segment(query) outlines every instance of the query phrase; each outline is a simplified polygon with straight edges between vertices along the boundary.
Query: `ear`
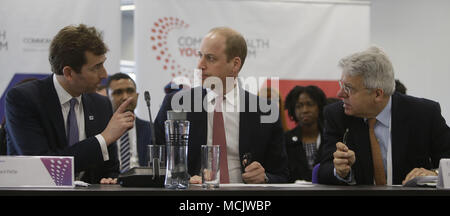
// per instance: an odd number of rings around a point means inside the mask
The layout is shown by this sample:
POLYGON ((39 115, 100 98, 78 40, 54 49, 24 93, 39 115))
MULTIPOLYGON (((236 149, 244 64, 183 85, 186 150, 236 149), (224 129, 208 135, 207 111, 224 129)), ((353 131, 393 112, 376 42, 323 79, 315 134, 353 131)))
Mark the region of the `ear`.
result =
POLYGON ((382 101, 385 95, 383 90, 381 89, 377 89, 374 91, 375 95, 375 100, 378 102, 382 101))
POLYGON ((73 72, 74 73, 76 72, 69 66, 65 66, 63 69, 63 73, 64 77, 68 80, 72 80, 73 76, 73 72))
POLYGON ((240 57, 234 57, 232 61, 233 61, 233 75, 237 76, 241 68, 242 63, 240 57))

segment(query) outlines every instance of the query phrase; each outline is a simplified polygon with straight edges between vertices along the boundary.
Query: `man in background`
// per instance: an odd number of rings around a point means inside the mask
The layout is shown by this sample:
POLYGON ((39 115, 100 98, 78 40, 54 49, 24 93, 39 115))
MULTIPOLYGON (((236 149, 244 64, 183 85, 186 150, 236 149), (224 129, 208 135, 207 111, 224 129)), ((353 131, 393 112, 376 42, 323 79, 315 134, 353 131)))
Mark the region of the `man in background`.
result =
MULTIPOLYGON (((141 166, 148 166, 148 152, 147 145, 151 145, 151 131, 149 122, 136 117, 134 123, 134 127, 127 131, 117 142, 120 164, 120 168, 121 172, 125 172, 131 168, 141 166)), ((137 105, 139 93, 136 92, 136 83, 130 76, 124 73, 117 73, 109 77, 107 84, 108 96, 112 103, 113 109, 115 112, 126 100, 131 99, 131 103, 124 109, 133 113, 137 105)))

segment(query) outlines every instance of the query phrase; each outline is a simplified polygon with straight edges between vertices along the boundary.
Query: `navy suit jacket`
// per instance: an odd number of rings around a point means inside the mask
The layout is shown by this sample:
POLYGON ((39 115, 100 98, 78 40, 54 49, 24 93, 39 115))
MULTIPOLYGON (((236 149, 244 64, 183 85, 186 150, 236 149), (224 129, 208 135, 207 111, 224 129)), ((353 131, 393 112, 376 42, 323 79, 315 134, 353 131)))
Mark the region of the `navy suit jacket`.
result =
MULTIPOLYGON (((393 178, 393 184, 401 184, 405 177, 412 169, 417 168, 433 169, 438 167, 440 158, 450 158, 450 130, 441 114, 439 103, 429 100, 396 93, 392 96, 391 117, 391 135, 393 178)), ((356 183, 357 184, 373 185, 373 166, 370 145, 368 127, 364 120, 360 118, 345 115, 342 102, 340 102, 327 106, 324 111, 325 123, 324 135, 326 142, 324 143, 323 156, 319 171, 319 183, 328 184, 342 184, 334 175, 333 154, 336 150, 336 143, 342 140, 344 132, 348 127, 349 131, 347 142, 348 147, 355 152, 356 160, 352 168, 356 183)))
MULTIPOLYGON (((284 141, 283 130, 281 126, 280 119, 273 123, 261 123, 261 116, 265 114, 258 109, 256 112, 248 112, 249 108, 249 101, 258 101, 257 96, 241 89, 240 104, 245 104, 246 111, 240 113, 239 130, 239 152, 241 160, 244 153, 252 153, 252 161, 258 161, 264 167, 270 183, 283 182, 287 182, 288 175, 287 162, 287 157, 284 145, 284 141), (245 103, 241 99, 245 97, 245 103)), ((187 118, 190 122, 190 126, 188 146, 188 171, 190 175, 199 175, 201 162, 200 159, 201 145, 207 145, 207 113, 202 107, 202 101, 206 94, 206 90, 197 87, 190 90, 182 91, 172 94, 166 95, 155 121, 156 142, 161 145, 165 143, 164 123, 167 118, 167 111, 172 109, 171 102, 174 95, 178 96, 185 95, 179 100, 182 105, 184 99, 191 100, 190 108, 192 112, 188 112, 187 118)))
MULTIPOLYGON (((294 182, 298 180, 312 181, 312 171, 309 167, 305 149, 304 149, 302 141, 302 133, 301 126, 299 125, 293 129, 285 133, 285 137, 286 149, 288 157, 288 164, 290 176, 289 177, 289 182, 294 182)), ((321 144, 317 150, 316 158, 315 161, 315 165, 319 162, 320 155, 323 148, 323 140, 324 140, 322 131, 320 131, 320 136, 321 144)))
POLYGON ((84 111, 86 139, 68 147, 63 117, 60 103, 53 82, 53 77, 50 76, 41 80, 32 81, 17 86, 8 91, 6 98, 5 112, 6 120, 8 155, 32 155, 43 156, 47 155, 58 156, 74 156, 75 172, 86 171, 81 180, 92 183, 99 183, 100 179, 104 177, 117 177, 119 172, 119 163, 117 153, 117 148, 115 143, 108 146, 109 160, 104 162, 99 143, 94 135, 100 134, 106 127, 113 113, 111 104, 108 98, 95 93, 89 94, 82 94, 82 102, 84 111))
POLYGON ((139 165, 142 166, 148 166, 148 161, 149 159, 147 146, 151 144, 151 133, 149 121, 141 120, 143 119, 136 118, 136 126, 137 146, 137 150, 139 161, 139 165))

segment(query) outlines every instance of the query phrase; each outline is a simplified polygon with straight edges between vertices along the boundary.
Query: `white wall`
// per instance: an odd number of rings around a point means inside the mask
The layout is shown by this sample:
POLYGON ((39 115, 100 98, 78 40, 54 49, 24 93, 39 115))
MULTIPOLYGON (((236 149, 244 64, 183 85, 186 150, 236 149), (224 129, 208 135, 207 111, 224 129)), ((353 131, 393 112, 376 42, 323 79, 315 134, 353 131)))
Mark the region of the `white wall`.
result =
POLYGON ((450 75, 450 1, 446 0, 372 0, 371 17, 371 42, 384 48, 386 52, 390 57, 393 63, 396 77, 400 79, 406 86, 410 95, 428 98, 440 102, 443 116, 448 122, 450 119, 450 75))
MULTIPOLYGON (((450 81, 450 0, 371 0, 371 42, 384 48, 394 64, 394 68, 396 75, 408 88, 408 94, 420 97, 424 97, 437 101, 441 104, 442 114, 447 121, 450 121, 450 85, 446 83, 450 81)), ((123 43, 122 52, 123 59, 130 60, 134 60, 133 35, 132 27, 133 19, 132 12, 123 17, 122 34, 122 39, 123 43)))
POLYGON ((121 60, 135 61, 134 60, 134 12, 132 11, 124 11, 126 12, 122 12, 122 30, 121 28, 122 36, 122 45, 121 60))

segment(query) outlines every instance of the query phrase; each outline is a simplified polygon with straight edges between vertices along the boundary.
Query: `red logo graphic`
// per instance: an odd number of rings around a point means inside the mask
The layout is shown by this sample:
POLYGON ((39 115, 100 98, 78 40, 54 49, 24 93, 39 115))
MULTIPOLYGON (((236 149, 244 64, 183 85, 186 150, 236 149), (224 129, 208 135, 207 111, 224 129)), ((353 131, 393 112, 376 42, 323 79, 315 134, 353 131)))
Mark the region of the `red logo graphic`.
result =
POLYGON ((183 67, 175 60, 173 55, 169 51, 167 41, 169 32, 175 29, 189 28, 189 24, 187 24, 182 20, 178 18, 170 17, 163 17, 154 22, 153 26, 151 30, 151 34, 150 38, 152 49, 156 54, 156 60, 162 63, 163 70, 169 72, 172 77, 183 76, 188 78, 193 79, 193 71, 191 68, 190 70, 183 67))

